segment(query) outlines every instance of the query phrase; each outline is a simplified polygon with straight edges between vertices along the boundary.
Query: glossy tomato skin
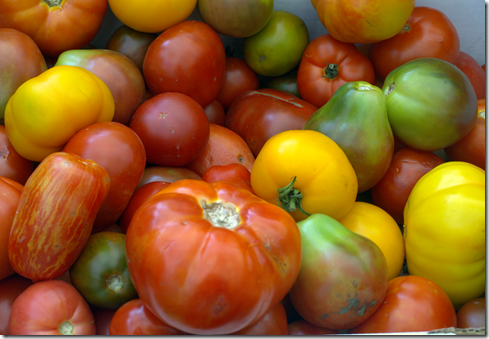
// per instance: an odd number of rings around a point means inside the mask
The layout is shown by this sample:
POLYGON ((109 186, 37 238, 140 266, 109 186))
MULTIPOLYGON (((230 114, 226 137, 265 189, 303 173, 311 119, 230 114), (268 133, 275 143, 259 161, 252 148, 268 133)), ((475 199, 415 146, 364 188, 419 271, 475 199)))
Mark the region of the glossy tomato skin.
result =
POLYGON ((409 195, 417 181, 425 174, 435 167, 445 162, 441 157, 431 152, 415 150, 411 148, 405 147, 394 153, 392 160, 386 173, 382 178, 370 191, 374 203, 391 215, 398 224, 402 225, 404 220, 403 215, 404 208, 408 199, 409 195))
POLYGON ((0 5, 2 9, 0 13, 0 26, 13 28, 25 33, 31 37, 44 55, 56 57, 64 51, 83 48, 95 37, 101 26, 108 6, 107 1, 89 0, 68 0, 46 1, 29 0, 20 2, 16 1, 1 0, 0 5))
POLYGON ((475 91, 478 100, 485 99, 486 87, 485 72, 476 60, 470 55, 462 51, 460 51, 457 59, 455 65, 464 72, 470 81, 475 91))
POLYGON ((142 177, 137 187, 139 188, 148 183, 158 181, 171 183, 183 179, 189 179, 202 180, 202 177, 193 171, 184 167, 177 167, 155 166, 149 166, 144 169, 143 177, 142 177))
POLYGON ((369 57, 372 62, 377 76, 381 79, 385 79, 392 70, 411 60, 424 57, 432 57, 441 59, 453 64, 455 64, 460 50, 460 40, 456 28, 446 15, 440 11, 434 8, 423 6, 417 6, 413 11, 402 31, 393 37, 389 39, 378 42, 371 45, 370 50, 369 57), (433 41, 439 41, 439 43, 433 43, 433 41))
POLYGON ((283 336, 287 335, 287 318, 284 306, 279 302, 266 314, 254 324, 247 327, 237 332, 232 333, 229 335, 247 335, 245 336, 254 335, 265 336, 276 335, 283 336))
POLYGON ((144 172, 146 161, 146 155, 144 145, 136 133, 127 126, 117 122, 103 122, 93 124, 77 132, 64 147, 62 151, 76 154, 82 158, 93 160, 103 167, 109 174, 111 183, 107 197, 101 206, 93 225, 92 233, 104 230, 118 220, 125 209, 144 172))
POLYGON ((159 319, 184 332, 196 334, 226 334, 238 331, 256 322, 284 297, 297 277, 301 260, 300 234, 296 224, 289 214, 277 206, 268 203, 246 191, 224 182, 208 183, 196 180, 180 180, 155 194, 136 211, 127 232, 126 247, 129 270, 141 300, 159 319), (226 217, 218 217, 224 213, 226 217))
POLYGON ((457 328, 477 328, 486 327, 486 308, 485 297, 481 297, 466 302, 457 312, 457 328))
POLYGON ((156 95, 139 106, 128 126, 140 137, 145 149, 148 163, 156 165, 177 167, 185 165, 197 157, 203 150, 207 144, 209 137, 209 122, 206 114, 202 106, 188 95, 176 92, 167 92, 156 95))
POLYGON ((210 104, 204 108, 204 110, 210 123, 218 124, 219 125, 223 126, 225 121, 225 111, 221 103, 216 99, 215 100, 210 103, 212 104, 210 104))
POLYGON ((62 334, 85 335, 95 335, 95 327, 93 315, 87 303, 74 287, 69 283, 59 280, 49 280, 35 283, 22 292, 13 303, 9 321, 9 330, 11 335, 58 335, 62 334))
POLYGON ((173 26, 162 33, 152 42, 147 51, 143 64, 143 73, 146 84, 154 95, 166 92, 178 92, 188 95, 204 107, 210 104, 216 97, 221 87, 225 72, 226 57, 222 40, 214 29, 202 22, 194 20, 188 20, 173 26))
POLYGON ((295 96, 301 98, 300 92, 299 92, 297 84, 297 75, 298 71, 297 69, 290 72, 280 76, 270 78, 263 87, 266 88, 270 88, 280 90, 286 92, 295 96))
POLYGON ((239 135, 244 139, 255 157, 256 157, 268 139, 277 134, 284 131, 301 129, 309 118, 317 109, 317 107, 304 100, 282 91, 274 89, 267 88, 254 91, 248 91, 239 96, 233 103, 226 114, 225 126, 239 135))
POLYGON ((17 152, 11 143, 7 135, 6 130, 4 125, 0 125, 0 154, 2 155, 0 158, 0 176, 9 178, 23 185, 24 185, 27 180, 34 170, 34 162, 23 157, 17 152))
POLYGON ((96 215, 107 195, 110 184, 110 177, 105 169, 92 160, 80 158, 77 154, 61 152, 55 152, 46 157, 39 165, 27 181, 21 194, 20 200, 12 226, 8 244, 8 256, 14 270, 18 273, 34 281, 52 279, 57 278, 67 271, 79 255, 89 238, 96 215))
POLYGON ((87 243, 75 262, 70 268, 70 278, 73 285, 77 289, 87 302, 98 307, 109 309, 117 309, 128 301, 138 297, 127 268, 125 247, 126 237, 124 234, 115 232, 101 232, 91 235, 87 243))
POLYGON ((210 183, 220 181, 228 182, 233 184, 240 188, 246 189, 247 190, 254 194, 253 190, 251 187, 250 176, 250 172, 247 168, 242 165, 238 163, 234 163, 226 165, 216 165, 209 168, 204 174, 202 180, 210 183))
POLYGON ((396 277, 389 281, 385 297, 383 302, 375 313, 363 323, 356 327, 349 330, 349 334, 368 333, 416 332, 427 331, 449 327, 457 327, 457 321, 455 309, 447 295, 437 284, 426 278, 412 275, 396 277))
POLYGON ((340 42, 334 38, 329 34, 324 34, 314 39, 307 47, 302 56, 297 75, 297 86, 302 98, 308 102, 319 108, 328 102, 339 87, 348 82, 359 81, 365 81, 374 85, 375 77, 375 72, 372 64, 368 58, 364 55, 351 43, 340 42))
POLYGON ((12 305, 15 300, 25 289, 33 284, 32 281, 17 274, 14 274, 4 279, 0 279, 0 335, 9 335, 8 323, 12 305))

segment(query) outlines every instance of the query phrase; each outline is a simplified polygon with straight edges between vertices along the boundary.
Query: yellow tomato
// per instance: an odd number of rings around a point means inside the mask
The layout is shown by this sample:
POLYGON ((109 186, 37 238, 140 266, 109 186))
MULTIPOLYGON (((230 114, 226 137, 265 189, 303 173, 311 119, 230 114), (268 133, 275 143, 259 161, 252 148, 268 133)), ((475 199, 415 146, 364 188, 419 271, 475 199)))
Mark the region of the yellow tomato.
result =
POLYGON ((465 302, 481 296, 485 291, 485 172, 477 166, 463 162, 446 162, 427 173, 416 183, 409 197, 404 210, 404 220, 405 226, 404 233, 406 256, 407 263, 410 274, 426 277, 440 286, 448 295, 456 308, 462 306, 465 302))
POLYGON ((153 0, 149 1, 129 0, 109 0, 109 6, 116 17, 125 25, 137 31, 148 33, 154 33, 161 32, 174 25, 187 19, 196 7, 197 0, 153 0))
POLYGON ((337 40, 348 43, 373 43, 388 39, 400 32, 408 20, 415 6, 415 0, 357 0, 353 1, 347 0, 311 0, 321 22, 332 36, 337 40))
POLYGON ((395 220, 385 211, 379 207, 369 203, 356 201, 347 215, 340 219, 339 222, 352 231, 365 237, 373 241, 382 251, 386 259, 388 272, 388 280, 395 278, 400 274, 404 261, 405 255, 404 246, 404 242, 401 230, 395 220))
POLYGON ((47 155, 61 150, 76 132, 96 122, 111 121, 114 114, 114 101, 111 93, 106 84, 99 78, 89 71, 77 66, 55 66, 22 84, 8 101, 5 112, 5 127, 7 135, 15 150, 23 157, 32 161, 41 162, 47 155))
POLYGON ((282 208, 288 211, 296 221, 304 220, 308 215, 318 213, 325 214, 337 220, 347 214, 355 201, 358 190, 358 181, 354 170, 342 149, 331 139, 322 133, 311 130, 289 130, 275 135, 266 142, 257 157, 252 168, 250 180, 254 193, 263 199, 275 204, 280 200, 282 208), (300 206, 305 213, 300 212, 300 206))

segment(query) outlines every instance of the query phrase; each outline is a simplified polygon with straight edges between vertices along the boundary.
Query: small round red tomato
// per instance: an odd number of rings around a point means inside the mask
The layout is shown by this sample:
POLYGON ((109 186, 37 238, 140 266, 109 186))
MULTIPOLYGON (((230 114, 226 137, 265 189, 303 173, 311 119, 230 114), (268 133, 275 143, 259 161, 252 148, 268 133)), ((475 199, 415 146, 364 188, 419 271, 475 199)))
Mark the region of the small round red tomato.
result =
POLYGON ((210 104, 216 97, 221 87, 225 72, 226 57, 223 43, 217 32, 208 25, 202 22, 194 20, 186 20, 169 28, 162 33, 152 42, 147 51, 143 64, 143 73, 147 86, 154 95, 166 92, 178 92, 188 95, 204 107, 210 104))
POLYGON ((365 81, 373 84, 375 80, 375 74, 373 66, 370 60, 358 50, 353 43, 349 43, 341 42, 335 39, 329 34, 324 34, 314 39, 307 47, 302 56, 297 75, 297 85, 302 99, 303 99, 317 107, 320 107, 327 103, 339 87, 348 82, 359 81, 365 81))
POLYGON ((225 121, 225 111, 223 107, 220 102, 216 99, 210 104, 204 108, 204 110, 208 118, 209 122, 223 126, 225 121))
POLYGON ((470 55, 462 51, 460 51, 457 59, 455 65, 467 76, 471 83, 475 91, 478 100, 485 99, 486 85, 485 72, 476 60, 470 55))
POLYGON ((406 147, 395 152, 386 173, 382 178, 370 191, 374 204, 384 210, 391 215, 398 224, 403 224, 403 212, 410 193, 418 180, 425 174, 435 167, 443 163, 443 159, 434 153, 426 151, 420 151, 406 147))
POLYGON ((471 300, 465 303, 457 312, 457 328, 477 328, 486 327, 486 310, 485 297, 484 297, 471 300))
POLYGON ((13 28, 25 33, 33 39, 44 55, 56 57, 64 51, 83 48, 96 36, 102 24, 108 5, 108 1, 90 0, 51 0, 47 1, 31 0, 16 1, 0 0, 0 26, 13 28))
POLYGON ((9 327, 10 335, 91 335, 95 335, 95 327, 93 315, 87 303, 76 289, 69 283, 59 280, 46 280, 37 282, 30 286, 19 295, 12 305, 9 322, 9 327))
POLYGON ((171 183, 183 179, 189 179, 202 180, 201 176, 191 170, 184 167, 174 167, 154 166, 150 166, 145 168, 143 175, 137 187, 139 188, 148 183, 158 181, 171 183))
POLYGON ((205 112, 201 105, 189 96, 178 92, 167 92, 156 95, 139 106, 130 122, 129 126, 139 137, 144 145, 148 163, 161 166, 183 166, 196 158, 206 146, 209 138, 209 121, 205 112))
POLYGON ((9 178, 23 185, 25 184, 27 180, 34 170, 34 162, 23 157, 15 150, 8 137, 6 131, 5 126, 0 124, 0 176, 9 178))
POLYGON ((390 39, 371 44, 369 56, 375 70, 376 75, 381 79, 385 79, 392 70, 414 59, 426 57, 434 57, 455 64, 460 50, 460 40, 456 28, 446 15, 438 9, 422 6, 417 6, 413 11, 402 31, 390 39))
POLYGON ((227 165, 216 165, 209 168, 204 174, 202 180, 210 183, 220 181, 228 182, 233 184, 240 188, 246 189, 247 190, 254 194, 252 187, 251 189, 250 175, 250 171, 244 166, 238 163, 232 163, 227 165))
POLYGON ((336 330, 332 330, 320 327, 312 324, 304 320, 299 320, 288 324, 288 335, 316 335, 335 334, 339 334, 340 332, 336 330))
POLYGON ((241 335, 248 336, 252 335, 265 336, 277 335, 282 336, 287 335, 287 318, 284 306, 279 302, 266 314, 254 324, 247 327, 237 332, 232 333, 229 335, 241 335))
POLYGON ((16 298, 28 287, 32 285, 32 281, 17 274, 14 274, 4 279, 0 279, 0 335, 8 335, 9 333, 8 327, 9 319, 10 314, 12 305, 16 298))
POLYGON ((368 333, 416 332, 424 331, 428 331, 450 327, 457 327, 457 321, 455 309, 448 296, 437 284, 426 278, 419 276, 408 275, 395 278, 389 281, 384 301, 372 316, 364 322, 358 326, 349 330, 349 334, 368 333))
POLYGON ((259 89, 259 80, 257 74, 248 66, 244 60, 236 57, 226 57, 226 69, 223 82, 220 90, 216 98, 223 106, 224 110, 228 110, 234 100, 242 93, 249 90, 255 90, 259 89))

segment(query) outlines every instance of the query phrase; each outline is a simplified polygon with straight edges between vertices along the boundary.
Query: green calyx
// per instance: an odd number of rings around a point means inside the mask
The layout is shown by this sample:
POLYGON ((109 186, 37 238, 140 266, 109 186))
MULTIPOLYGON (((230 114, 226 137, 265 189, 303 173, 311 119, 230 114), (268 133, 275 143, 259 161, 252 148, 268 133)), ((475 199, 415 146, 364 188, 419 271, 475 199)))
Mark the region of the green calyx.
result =
POLYGON ((321 77, 325 77, 331 80, 337 77, 338 75, 338 65, 334 64, 328 64, 324 70, 324 75, 321 77))
POLYGON ((301 191, 293 187, 296 180, 296 176, 294 176, 289 184, 286 186, 277 190, 278 192, 277 204, 287 212, 293 212, 298 209, 304 214, 309 216, 310 214, 304 211, 301 205, 301 201, 303 197, 301 191))

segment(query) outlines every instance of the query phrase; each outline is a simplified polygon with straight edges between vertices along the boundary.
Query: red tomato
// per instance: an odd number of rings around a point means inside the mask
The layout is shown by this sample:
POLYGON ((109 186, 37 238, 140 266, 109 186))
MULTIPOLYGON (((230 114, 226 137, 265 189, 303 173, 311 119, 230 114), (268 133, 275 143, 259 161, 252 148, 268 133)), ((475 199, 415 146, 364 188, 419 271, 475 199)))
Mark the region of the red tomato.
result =
POLYGON ((335 334, 339 334, 340 332, 336 330, 326 329, 312 324, 304 320, 299 320, 288 324, 288 335, 316 335, 335 334))
POLYGON ((364 81, 374 84, 375 78, 375 74, 373 66, 370 60, 363 54, 359 51, 353 43, 349 43, 341 42, 335 39, 329 34, 324 34, 314 39, 307 47, 302 56, 297 75, 297 85, 302 99, 317 107, 320 107, 327 103, 339 87, 347 82, 358 81, 364 81))
POLYGON ((209 183, 199 180, 179 180, 153 195, 135 213, 127 232, 126 245, 128 267, 138 294, 145 305, 159 318, 171 326, 187 333, 216 335, 236 332, 256 322, 268 312, 288 293, 298 275, 302 257, 300 233, 294 220, 286 211, 255 196, 249 192, 224 182, 209 183))
POLYGON ((208 143, 201 154, 195 159, 186 165, 185 167, 191 170, 202 177, 209 168, 215 165, 227 165, 233 163, 237 163, 241 164, 251 171, 255 158, 245 140, 236 133, 226 127, 210 123, 210 134, 208 143))
POLYGON ((53 0, 49 1, 29 0, 18 1, 0 0, 0 27, 10 27, 25 33, 33 39, 45 56, 57 56, 66 50, 81 49, 95 37, 101 27, 108 5, 108 0, 53 0))
POLYGON ((159 319, 146 307, 144 305, 141 299, 133 299, 120 307, 115 313, 110 323, 109 331, 109 335, 187 335, 183 332, 171 327, 159 319))
POLYGON ((9 322, 9 327, 10 335, 81 335, 95 335, 95 327, 93 315, 87 303, 76 289, 70 284, 60 280, 49 280, 35 283, 29 287, 17 297, 12 306, 9 322))
POLYGON ((226 57, 226 69, 222 85, 216 98, 222 105, 226 112, 234 100, 242 93, 249 90, 255 90, 259 89, 259 80, 257 74, 248 66, 244 60, 236 57, 226 57))
POLYGON ((152 42, 147 51, 143 64, 143 73, 147 86, 155 95, 165 92, 178 92, 188 95, 204 107, 210 104, 217 96, 224 78, 226 58, 224 46, 220 37, 215 30, 205 23, 194 20, 186 20, 169 28, 162 33, 152 42))
POLYGON ((109 191, 110 177, 105 169, 92 160, 80 158, 78 155, 64 152, 56 152, 47 156, 39 165, 27 181, 22 192, 13 223, 8 243, 8 256, 11 264, 16 272, 32 280, 44 280, 57 278, 67 271, 79 255, 88 240, 96 216, 109 191))
POLYGON ((394 69, 409 61, 419 58, 428 57, 438 58, 446 61, 455 64, 460 50, 460 42, 457 30, 453 24, 445 14, 435 8, 421 6, 415 7, 409 19, 401 32, 389 39, 372 44, 369 56, 375 69, 376 75, 383 80, 394 69))
POLYGON ((113 122, 103 122, 93 124, 77 132, 64 147, 62 151, 76 154, 84 159, 91 159, 106 169, 110 177, 110 188, 107 197, 101 207, 94 222, 92 233, 102 231, 116 222, 124 211, 143 174, 146 163, 145 149, 140 139, 134 131, 121 123, 113 122))
POLYGON ((187 164, 198 156, 206 146, 209 138, 209 121, 203 107, 189 96, 178 92, 167 92, 156 95, 139 106, 130 122, 129 126, 139 137, 144 145, 148 162, 155 165, 164 166, 173 166, 178 167, 187 164))
POLYGON ((485 297, 477 298, 466 302, 457 312, 457 328, 477 328, 486 327, 486 310, 485 297))
POLYGON ((204 174, 202 179, 209 183, 220 181, 224 181, 235 185, 236 186, 247 190, 254 194, 254 192, 251 187, 250 176, 250 172, 247 168, 242 165, 238 163, 231 163, 233 164, 223 165, 224 166, 217 165, 210 167, 204 174))
POLYGON ((426 151, 421 151, 405 147, 394 153, 391 162, 387 171, 383 177, 370 191, 374 204, 384 210, 392 216, 398 224, 403 224, 403 213, 405 205, 412 190, 417 181, 425 174, 435 167, 443 163, 443 159, 434 153, 426 151))
POLYGON ((183 179, 189 179, 202 180, 201 176, 200 176, 193 171, 184 167, 174 167, 154 166, 150 166, 145 168, 143 175, 137 187, 139 188, 148 183, 156 181, 167 182, 171 183, 183 179))
POLYGON ((461 50, 455 64, 469 79, 475 91, 478 100, 481 99, 485 99, 486 85, 485 72, 476 60, 470 55, 462 51, 461 50))
POLYGON ((223 126, 225 121, 225 111, 223 107, 220 102, 216 99, 210 104, 204 108, 204 110, 208 118, 209 122, 223 126))
POLYGON ((452 145, 444 149, 445 153, 450 161, 464 161, 475 165, 485 170, 486 155, 485 140, 486 140, 485 125, 485 99, 478 99, 478 114, 476 122, 474 126, 466 136, 452 145))
POLYGON ((27 180, 34 170, 34 162, 26 159, 20 155, 18 153, 14 148, 9 139, 6 132, 5 126, 0 124, 0 176, 9 178, 23 185, 24 185, 27 180))
POLYGON ((9 328, 8 323, 12 305, 16 298, 28 287, 32 285, 32 281, 21 276, 16 274, 14 274, 4 279, 0 279, 0 335, 9 335, 9 328))
POLYGON ((248 336, 253 335, 266 336, 277 335, 282 336, 287 335, 287 318, 285 310, 283 305, 279 302, 266 314, 254 324, 247 327, 239 331, 229 334, 232 335, 244 335, 248 336))
POLYGON ((248 91, 239 96, 233 103, 226 113, 226 117, 225 126, 243 138, 246 142, 255 157, 256 157, 267 140, 279 133, 288 130, 293 130, 302 129, 306 122, 317 109, 315 106, 286 92, 268 88, 252 91, 248 91))
POLYGON ((457 327, 457 321, 455 309, 448 296, 437 284, 426 278, 418 276, 409 275, 394 278, 389 281, 384 301, 371 317, 358 326, 349 330, 349 334, 366 333, 418 332, 421 331, 428 331, 450 327, 457 327))

